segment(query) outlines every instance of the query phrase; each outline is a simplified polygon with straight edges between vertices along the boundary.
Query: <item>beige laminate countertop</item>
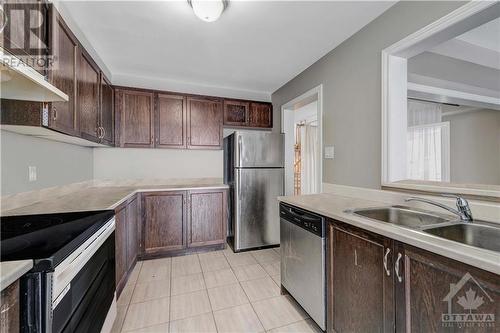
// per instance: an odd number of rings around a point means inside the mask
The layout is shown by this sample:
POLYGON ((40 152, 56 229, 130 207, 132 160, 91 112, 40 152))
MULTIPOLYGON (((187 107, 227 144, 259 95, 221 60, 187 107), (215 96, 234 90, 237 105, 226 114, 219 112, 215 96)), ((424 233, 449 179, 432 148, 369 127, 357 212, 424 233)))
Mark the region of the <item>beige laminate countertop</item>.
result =
POLYGON ((19 261, 14 261, 0 262, 0 290, 3 290, 14 282, 27 272, 33 267, 33 260, 21 260, 19 261))
MULTIPOLYGON (((190 179, 181 181, 177 180, 168 181, 162 180, 109 182, 101 181, 96 182, 93 186, 85 187, 66 194, 57 195, 57 190, 45 200, 38 201, 34 203, 2 212, 1 216, 25 215, 34 214, 55 213, 77 211, 114 209, 131 196, 139 192, 189 190, 215 189, 228 188, 221 181, 210 179, 190 179)), ((23 260, 21 261, 8 261, 0 263, 0 284, 2 290, 22 276, 33 267, 33 260, 23 260)))
POLYGON ((142 183, 132 184, 125 186, 115 186, 112 184, 103 183, 98 185, 85 188, 63 195, 54 197, 28 205, 2 212, 2 216, 37 214, 65 212, 91 210, 97 210, 114 209, 131 196, 139 192, 164 191, 199 189, 214 189, 227 188, 227 185, 217 182, 193 180, 192 182, 186 181, 183 183, 142 183))
POLYGON ((399 226, 387 223, 381 222, 358 216, 344 212, 348 209, 386 206, 392 204, 386 202, 366 200, 326 193, 322 194, 280 197, 279 201, 283 202, 314 212, 323 216, 338 220, 405 243, 459 261, 500 275, 500 254, 496 252, 482 249, 466 245, 427 234, 421 231, 404 228, 399 226))

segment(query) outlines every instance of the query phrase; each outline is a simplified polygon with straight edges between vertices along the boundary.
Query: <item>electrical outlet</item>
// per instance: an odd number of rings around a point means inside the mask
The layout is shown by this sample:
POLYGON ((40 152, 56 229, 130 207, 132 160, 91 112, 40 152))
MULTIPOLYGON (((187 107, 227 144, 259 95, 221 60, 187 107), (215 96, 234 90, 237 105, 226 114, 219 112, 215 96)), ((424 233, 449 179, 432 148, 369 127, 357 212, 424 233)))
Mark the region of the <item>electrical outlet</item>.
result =
POLYGON ((324 151, 324 158, 327 159, 334 159, 334 146, 325 146, 324 151))
POLYGON ((37 180, 37 170, 36 166, 28 166, 28 171, 29 181, 32 182, 37 180))

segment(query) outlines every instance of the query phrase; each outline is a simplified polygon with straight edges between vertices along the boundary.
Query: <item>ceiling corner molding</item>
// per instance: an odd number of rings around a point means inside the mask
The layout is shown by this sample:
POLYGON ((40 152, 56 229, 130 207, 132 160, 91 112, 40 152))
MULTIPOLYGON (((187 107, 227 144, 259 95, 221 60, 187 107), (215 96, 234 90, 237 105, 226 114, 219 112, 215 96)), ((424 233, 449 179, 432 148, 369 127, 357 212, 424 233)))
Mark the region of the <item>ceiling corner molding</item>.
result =
POLYGON ((271 102, 271 93, 262 91, 257 91, 231 88, 227 87, 203 84, 201 83, 180 81, 176 80, 153 77, 141 76, 125 73, 114 73, 112 81, 113 85, 135 87, 140 88, 160 90, 168 91, 201 95, 206 95, 230 98, 238 99, 257 100, 267 102, 271 102))

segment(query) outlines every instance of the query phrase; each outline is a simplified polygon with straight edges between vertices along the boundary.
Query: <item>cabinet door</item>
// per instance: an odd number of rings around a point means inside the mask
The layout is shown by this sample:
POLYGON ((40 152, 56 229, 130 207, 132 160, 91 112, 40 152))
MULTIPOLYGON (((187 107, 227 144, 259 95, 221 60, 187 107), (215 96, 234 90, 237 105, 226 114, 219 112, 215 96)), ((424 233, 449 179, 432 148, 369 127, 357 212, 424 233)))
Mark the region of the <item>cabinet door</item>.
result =
POLYGON ((394 332, 393 292, 393 273, 390 269, 392 240, 337 223, 329 226, 328 241, 329 256, 328 261, 328 332, 394 332), (384 266, 384 257, 387 257, 387 264, 384 266))
POLYGON ((55 14, 52 26, 53 30, 52 47, 54 59, 57 59, 52 68, 49 72, 50 82, 69 96, 69 102, 51 102, 51 115, 49 123, 49 127, 61 132, 72 135, 79 135, 76 101, 77 91, 76 77, 78 52, 78 42, 64 22, 59 14, 55 14))
POLYGON ((252 102, 250 104, 249 117, 248 126, 253 127, 272 128, 273 124, 272 109, 272 104, 268 103, 262 103, 252 102))
POLYGON ((127 264, 127 211, 125 207, 121 207, 118 211, 115 212, 115 260, 117 297, 120 293, 125 283, 127 272, 128 265, 127 264))
POLYGON ((16 333, 20 332, 20 321, 19 323, 20 315, 20 307, 19 300, 20 296, 19 291, 19 280, 17 280, 1 292, 0 301, 0 332, 5 333, 16 333))
POLYGON ((223 124, 229 126, 247 126, 248 122, 249 110, 249 102, 230 100, 224 100, 224 119, 223 124))
POLYGON ((46 61, 39 61, 37 57, 41 58, 48 54, 48 33, 50 21, 50 4, 44 1, 8 0, 10 1, 2 1, 2 28, 0 32, 0 45, 6 51, 21 58, 28 56, 35 60, 27 63, 41 74, 45 75, 46 66, 46 61))
POLYGON ((226 240, 227 208, 227 195, 225 190, 202 190, 198 191, 189 191, 188 194, 189 215, 188 220, 187 239, 188 247, 194 247, 218 244, 224 244, 226 240))
POLYGON ((156 105, 156 136, 155 146, 165 148, 186 148, 187 133, 186 132, 186 117, 187 113, 186 108, 186 98, 181 95, 172 95, 158 94, 156 105))
POLYGON ((118 120, 120 129, 119 140, 121 147, 153 147, 154 143, 153 120, 154 116, 153 111, 153 93, 148 92, 123 90, 117 91, 117 102, 119 110, 119 116, 118 120))
POLYGON ((79 58, 79 63, 77 75, 77 80, 78 84, 77 88, 78 94, 78 112, 80 119, 80 136, 85 139, 96 142, 100 140, 99 136, 102 135, 98 129, 99 125, 99 99, 100 77, 99 69, 98 68, 90 57, 85 51, 81 50, 79 58))
POLYGON ((185 191, 174 191, 170 192, 153 192, 143 194, 142 208, 144 209, 144 219, 142 231, 143 236, 144 252, 147 254, 152 254, 178 250, 185 248, 185 240, 186 208, 185 191))
POLYGON ((188 98, 188 148, 195 149, 222 149, 223 136, 222 105, 222 101, 206 98, 188 98))
POLYGON ((100 98, 101 102, 100 109, 100 124, 102 133, 101 134, 102 137, 101 142, 110 145, 114 145, 114 92, 113 88, 111 84, 106 78, 102 72, 101 75, 101 89, 100 98))
POLYGON ((137 258, 138 250, 138 214, 138 201, 135 197, 131 202, 129 202, 126 208, 127 226, 127 272, 135 263, 137 258))
POLYGON ((400 243, 396 243, 395 262, 396 278, 396 332, 424 332, 428 333, 441 332, 499 332, 500 305, 500 277, 496 275, 441 256, 400 243), (482 320, 474 322, 473 318, 482 318, 482 320))

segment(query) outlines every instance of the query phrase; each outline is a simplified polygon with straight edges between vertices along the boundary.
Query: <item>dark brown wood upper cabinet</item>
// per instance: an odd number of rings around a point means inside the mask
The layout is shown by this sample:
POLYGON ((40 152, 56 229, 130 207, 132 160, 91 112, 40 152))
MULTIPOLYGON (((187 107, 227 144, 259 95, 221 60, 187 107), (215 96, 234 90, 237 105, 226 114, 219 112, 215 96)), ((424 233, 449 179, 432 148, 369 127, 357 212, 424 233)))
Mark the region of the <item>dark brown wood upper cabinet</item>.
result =
POLYGON ((250 103, 249 102, 233 100, 224 100, 224 119, 223 124, 229 126, 248 126, 249 107, 250 103))
MULTIPOLYGON (((48 55, 49 40, 48 36, 51 12, 50 8, 52 4, 45 1, 8 0, 10 1, 2 1, 3 11, 5 26, 2 32, 0 32, 0 45, 8 52, 16 56, 23 58, 24 56, 37 57, 43 57, 48 55), (29 22, 29 31, 27 25, 22 22, 29 22)), ((46 70, 45 63, 41 61, 33 67, 41 74, 45 76, 46 70)))
MULTIPOLYGON (((396 290, 396 332, 424 332, 428 333, 445 332, 499 332, 499 327, 486 322, 462 323, 447 321, 445 316, 451 312, 453 314, 494 315, 497 326, 500 315, 500 276, 476 268, 396 241, 395 261, 399 258, 398 274, 395 278, 396 290), (469 307, 467 302, 472 302, 469 307), (466 324, 470 326, 460 327, 466 324)), ((453 319, 449 315, 447 319, 453 319)))
POLYGON ((268 103, 251 102, 250 105, 248 121, 248 126, 251 127, 272 128, 273 124, 273 117, 272 112, 273 114, 272 104, 268 103))
POLYGON ((120 147, 154 147, 154 108, 153 93, 149 92, 130 90, 117 90, 115 92, 116 97, 115 102, 117 105, 117 111, 115 114, 119 127, 118 140, 120 147))
POLYGON ((168 148, 186 148, 187 136, 186 122, 187 117, 186 102, 186 97, 181 95, 176 95, 158 94, 156 101, 155 139, 155 147, 168 148))
POLYGON ((99 113, 100 105, 99 101, 100 79, 100 73, 99 69, 88 54, 83 50, 81 50, 78 63, 77 80, 78 84, 77 89, 78 94, 77 102, 78 112, 80 119, 80 136, 85 139, 96 142, 100 140, 101 133, 100 126, 100 117, 99 113))
POLYGON ((223 116, 222 101, 217 99, 203 98, 188 97, 187 101, 188 107, 188 148, 195 149, 221 149, 223 141, 223 116))
POLYGON ((69 96, 69 102, 51 102, 49 127, 58 131, 68 134, 79 136, 79 131, 77 105, 77 77, 76 79, 78 56, 78 41, 67 26, 60 15, 56 13, 54 16, 54 21, 51 25, 52 29, 52 42, 51 46, 54 58, 57 59, 53 67, 49 72, 49 82, 50 82, 69 96))
POLYGON ((328 332, 394 332, 394 301, 393 273, 390 268, 392 263, 392 240, 339 223, 329 224, 328 231, 328 242, 329 254, 327 266, 328 272, 328 332))
POLYGON ((101 138, 102 136, 101 142, 110 145, 114 145, 114 91, 112 85, 101 71, 100 110, 100 114, 101 138))
POLYGON ((185 248, 186 240, 186 234, 185 229, 187 213, 186 210, 186 191, 167 191, 165 192, 151 192, 142 194, 142 202, 141 206, 144 212, 142 232, 143 236, 143 254, 159 254, 174 250, 180 250, 185 248))
POLYGON ((188 199, 189 213, 187 233, 187 247, 197 247, 224 243, 226 238, 227 211, 226 207, 227 205, 226 190, 197 190, 188 192, 188 199))

